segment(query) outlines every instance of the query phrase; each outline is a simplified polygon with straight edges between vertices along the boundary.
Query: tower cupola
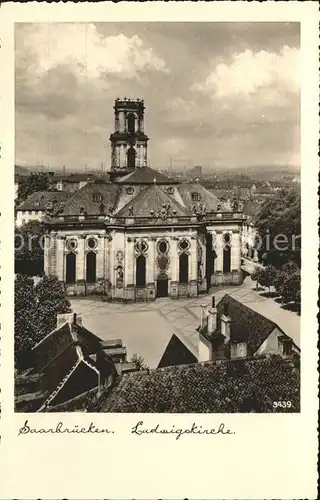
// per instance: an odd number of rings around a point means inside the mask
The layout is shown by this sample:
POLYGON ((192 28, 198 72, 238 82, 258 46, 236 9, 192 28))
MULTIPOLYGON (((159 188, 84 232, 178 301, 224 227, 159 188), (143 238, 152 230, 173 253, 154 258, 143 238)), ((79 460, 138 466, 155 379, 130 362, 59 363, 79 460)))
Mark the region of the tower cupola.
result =
POLYGON ((110 135, 111 149, 111 169, 109 173, 112 181, 115 178, 121 177, 131 172, 137 168, 142 168, 147 166, 147 143, 149 139, 144 132, 144 112, 145 108, 143 99, 137 99, 133 100, 125 97, 124 99, 117 98, 115 102, 114 109, 115 122, 114 123, 114 132, 110 135))

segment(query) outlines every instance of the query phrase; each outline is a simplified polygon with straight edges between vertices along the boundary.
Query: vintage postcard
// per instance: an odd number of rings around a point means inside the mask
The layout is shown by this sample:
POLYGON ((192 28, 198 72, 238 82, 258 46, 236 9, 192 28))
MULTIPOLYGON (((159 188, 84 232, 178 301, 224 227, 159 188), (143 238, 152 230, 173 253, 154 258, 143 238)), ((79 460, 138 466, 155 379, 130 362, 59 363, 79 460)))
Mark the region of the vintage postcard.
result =
POLYGON ((273 499, 316 498, 317 474, 317 269, 318 71, 319 13, 315 2, 184 2, 72 4, 3 4, 1 11, 1 407, 1 499, 99 499, 273 499))

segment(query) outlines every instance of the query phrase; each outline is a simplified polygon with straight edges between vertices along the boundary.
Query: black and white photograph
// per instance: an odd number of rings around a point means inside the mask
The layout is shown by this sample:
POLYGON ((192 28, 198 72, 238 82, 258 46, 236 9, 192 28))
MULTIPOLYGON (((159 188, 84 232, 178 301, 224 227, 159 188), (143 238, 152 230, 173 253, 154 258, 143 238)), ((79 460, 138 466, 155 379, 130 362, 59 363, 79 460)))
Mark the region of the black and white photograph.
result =
POLYGON ((300 413, 300 281, 301 259, 300 142, 300 24, 296 22, 191 22, 69 23, 50 22, 15 24, 15 257, 14 300, 15 412, 211 413, 300 413))

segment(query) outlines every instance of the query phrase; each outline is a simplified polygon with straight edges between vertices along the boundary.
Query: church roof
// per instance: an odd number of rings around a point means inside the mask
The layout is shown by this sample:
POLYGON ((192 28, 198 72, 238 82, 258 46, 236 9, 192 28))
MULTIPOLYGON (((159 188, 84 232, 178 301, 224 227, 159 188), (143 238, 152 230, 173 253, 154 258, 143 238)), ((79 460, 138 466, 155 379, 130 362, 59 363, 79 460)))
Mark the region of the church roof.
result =
POLYGON ((149 217, 161 212, 168 207, 170 215, 181 216, 189 215, 189 211, 167 194, 161 187, 156 184, 147 186, 134 198, 121 209, 116 215, 120 217, 127 217, 131 216, 136 217, 149 217), (175 215, 172 211, 176 211, 175 215))
POLYGON ((220 205, 222 211, 228 211, 227 209, 215 195, 205 188, 199 183, 188 183, 184 184, 180 184, 178 187, 178 190, 185 205, 190 209, 195 202, 193 198, 196 193, 200 196, 199 200, 205 204, 206 210, 208 212, 216 212, 218 209, 218 205, 220 205))
POLYGON ((109 182, 103 181, 98 181, 87 184, 72 195, 65 204, 64 210, 61 215, 79 215, 82 207, 87 214, 88 215, 97 215, 101 213, 100 208, 102 202, 107 211, 110 207, 114 208, 115 206, 118 194, 118 186, 109 182), (97 196, 101 194, 101 197, 97 196))
POLYGON ((139 168, 124 177, 113 182, 98 179, 94 182, 89 182, 67 199, 64 206, 59 215, 68 217, 81 215, 94 217, 106 214, 111 214, 121 217, 148 217, 155 216, 178 217, 193 216, 199 209, 204 209, 204 213, 225 212, 231 211, 217 197, 199 183, 179 183, 160 173, 148 167, 139 168), (123 188, 132 184, 139 187, 129 201, 123 188))
POLYGON ((170 178, 164 174, 149 167, 143 167, 141 168, 136 168, 134 171, 115 181, 116 183, 127 184, 150 184, 154 183, 155 178, 157 184, 177 184, 177 181, 170 178))
POLYGON ((65 202, 70 196, 70 194, 66 192, 62 191, 38 191, 29 195, 17 208, 18 211, 34 210, 35 211, 44 211, 46 208, 48 203, 52 201, 54 208, 57 208, 61 202, 65 202))

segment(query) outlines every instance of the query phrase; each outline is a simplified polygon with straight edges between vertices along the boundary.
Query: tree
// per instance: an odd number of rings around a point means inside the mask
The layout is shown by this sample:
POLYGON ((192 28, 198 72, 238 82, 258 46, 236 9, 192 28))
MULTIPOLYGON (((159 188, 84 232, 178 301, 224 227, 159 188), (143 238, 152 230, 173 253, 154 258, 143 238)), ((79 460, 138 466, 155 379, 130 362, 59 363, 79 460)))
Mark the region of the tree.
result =
POLYGON ((15 323, 14 327, 15 337, 15 346, 14 344, 15 358, 16 362, 20 366, 28 365, 30 351, 35 341, 36 335, 35 326, 37 319, 35 316, 35 302, 34 283, 32 279, 23 275, 17 275, 15 279, 14 294, 14 313, 15 323))
POLYGON ((262 243, 259 249, 259 257, 267 252, 267 264, 271 264, 279 269, 290 260, 295 261, 300 267, 301 257, 301 241, 300 237, 301 233, 301 204, 300 193, 294 189, 284 189, 276 193, 262 204, 261 208, 256 220, 256 227, 261 238, 260 242, 262 243))
POLYGON ((15 227, 15 251, 17 259, 30 260, 43 260, 44 256, 44 236, 46 233, 46 228, 44 223, 38 220, 34 220, 28 222, 20 227, 15 227))
POLYGON ((15 280, 15 359, 17 367, 24 367, 29 365, 32 347, 42 339, 56 327, 56 318, 58 313, 66 313, 71 311, 70 303, 65 294, 63 286, 58 280, 58 278, 53 276, 45 276, 35 287, 33 279, 22 275, 17 275, 15 280))
POLYGON ((145 370, 148 368, 144 361, 144 359, 143 357, 138 355, 135 353, 131 356, 130 362, 135 364, 138 370, 145 370))
POLYGON ((270 288, 274 283, 274 279, 275 281, 278 272, 276 268, 271 265, 267 266, 259 269, 258 282, 263 286, 268 288, 268 292, 270 296, 270 288))
POLYGON ((298 266, 295 262, 290 261, 282 267, 280 272, 279 272, 275 281, 275 287, 280 296, 281 294, 282 302, 285 303, 294 302, 298 304, 301 302, 301 275, 300 270, 298 266))
POLYGON ((254 271, 251 275, 251 279, 256 282, 256 290, 258 291, 259 282, 260 270, 260 269, 257 265, 254 271))
POLYGON ((70 303, 66 296, 65 289, 56 276, 44 276, 35 287, 35 294, 37 302, 38 316, 39 324, 38 328, 39 334, 42 338, 55 328, 56 324, 57 314, 71 312, 70 303))
POLYGON ((44 223, 34 220, 36 221, 30 221, 26 224, 18 228, 15 228, 15 263, 17 272, 31 276, 38 275, 43 273, 44 259, 44 237, 46 230, 44 223))
POLYGON ((18 199, 20 203, 25 200, 28 196, 34 192, 39 191, 48 191, 50 186, 49 177, 46 173, 33 173, 26 176, 22 176, 19 183, 18 192, 18 199))

